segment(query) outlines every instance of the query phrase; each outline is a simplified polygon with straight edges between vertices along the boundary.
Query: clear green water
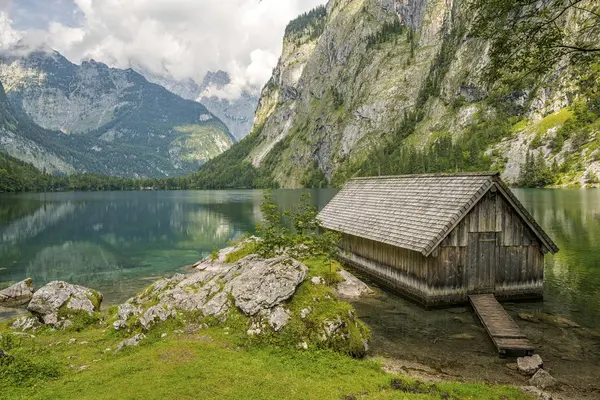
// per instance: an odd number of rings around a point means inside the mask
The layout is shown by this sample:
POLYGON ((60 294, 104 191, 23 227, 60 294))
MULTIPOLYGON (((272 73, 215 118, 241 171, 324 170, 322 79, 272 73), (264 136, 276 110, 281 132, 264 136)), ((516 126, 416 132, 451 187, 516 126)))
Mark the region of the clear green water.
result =
MULTIPOLYGON (((208 255, 213 249, 224 247, 228 241, 246 232, 253 232, 255 224, 260 218, 261 191, 185 191, 181 192, 127 192, 0 195, 0 283, 15 282, 30 276, 38 287, 49 281, 59 279, 96 288, 104 294, 108 304, 123 301, 157 277, 170 274, 208 255)), ((546 258, 545 302, 522 306, 534 310, 541 309, 559 314, 591 328, 600 328, 600 190, 554 189, 517 189, 515 193, 562 249, 557 255, 546 258)), ((279 190, 274 192, 277 201, 285 210, 294 207, 303 191, 293 190, 279 190)), ((329 189, 309 190, 315 205, 323 207, 337 191, 329 189)))
MULTIPOLYGON (((172 274, 208 255, 215 249, 225 247, 229 241, 247 232, 252 233, 260 214, 261 191, 239 191, 125 192, 20 194, 16 195, 0 195, 0 283, 15 282, 30 276, 37 287, 53 280, 64 280, 98 289, 104 294, 105 302, 114 303, 125 300, 160 276, 172 274)), ((282 208, 289 209, 296 204, 302 191, 279 190, 274 196, 282 208)), ((336 193, 332 190, 309 191, 315 204, 321 207, 336 193)))

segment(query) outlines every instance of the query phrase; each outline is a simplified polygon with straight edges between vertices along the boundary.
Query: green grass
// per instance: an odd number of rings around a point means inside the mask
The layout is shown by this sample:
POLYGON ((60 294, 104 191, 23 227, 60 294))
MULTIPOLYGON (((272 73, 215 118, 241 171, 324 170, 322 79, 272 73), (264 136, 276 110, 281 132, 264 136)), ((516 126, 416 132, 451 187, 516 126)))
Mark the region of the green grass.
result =
POLYGON ((114 349, 120 338, 113 338, 100 328, 94 328, 82 333, 44 332, 32 339, 25 339, 9 352, 28 367, 20 375, 20 383, 0 372, 0 385, 3 399, 202 399, 342 399, 351 396, 367 399, 516 399, 530 399, 516 388, 478 384, 442 383, 434 385, 416 384, 410 380, 384 373, 378 361, 358 360, 331 351, 317 350, 308 351, 271 348, 263 346, 242 348, 223 329, 212 328, 193 334, 170 334, 164 339, 151 339, 136 348, 129 348, 119 353, 103 352, 108 347, 114 349), (69 338, 77 338, 77 343, 67 344, 69 338), (392 379, 395 386, 405 390, 392 389, 392 379), (81 345, 82 340, 90 343, 81 345), (90 367, 79 371, 82 366, 90 367))
POLYGON ((233 263, 251 254, 255 254, 257 249, 257 242, 249 242, 240 248, 226 255, 225 260, 226 263, 233 263))
MULTIPOLYGON (((184 313, 154 326, 139 347, 126 348, 118 353, 114 352, 118 343, 141 331, 135 325, 130 332, 112 330, 110 316, 117 312, 114 306, 106 314, 90 317, 84 313, 74 319, 74 326, 67 331, 42 328, 31 338, 13 336, 8 323, 0 324, 0 346, 10 357, 0 359, 1 400, 24 399, 206 399, 497 399, 525 400, 532 399, 515 387, 445 382, 428 384, 385 373, 377 359, 358 359, 350 356, 364 356, 363 337, 369 338, 369 329, 355 318, 353 305, 336 299, 333 287, 339 279, 339 263, 326 263, 322 257, 303 260, 309 269, 308 277, 298 288, 293 298, 285 306, 293 317, 278 334, 267 328, 259 336, 248 336, 249 319, 236 309, 230 311, 225 322, 195 313, 184 313), (341 321, 347 340, 338 335, 325 342, 321 338, 325 321, 341 321), (313 284, 309 279, 316 276, 324 277, 326 284, 313 284), (304 318, 300 318, 301 310, 311 310, 304 318), (301 342, 307 343, 307 351, 298 346, 301 342)), ((251 243, 238 250, 232 259, 252 253, 255 244, 251 243)))

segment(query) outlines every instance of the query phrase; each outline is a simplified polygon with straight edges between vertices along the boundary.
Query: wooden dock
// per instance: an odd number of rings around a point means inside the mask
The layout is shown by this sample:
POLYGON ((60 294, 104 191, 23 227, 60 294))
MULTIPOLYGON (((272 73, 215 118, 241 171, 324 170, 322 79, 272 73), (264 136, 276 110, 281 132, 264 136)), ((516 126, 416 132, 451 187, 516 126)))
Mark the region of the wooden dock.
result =
POLYGON ((514 321, 497 300, 493 294, 482 294, 478 295, 469 295, 469 300, 472 306, 496 347, 500 357, 504 357, 508 354, 515 355, 530 355, 534 353, 534 348, 530 343, 514 321))

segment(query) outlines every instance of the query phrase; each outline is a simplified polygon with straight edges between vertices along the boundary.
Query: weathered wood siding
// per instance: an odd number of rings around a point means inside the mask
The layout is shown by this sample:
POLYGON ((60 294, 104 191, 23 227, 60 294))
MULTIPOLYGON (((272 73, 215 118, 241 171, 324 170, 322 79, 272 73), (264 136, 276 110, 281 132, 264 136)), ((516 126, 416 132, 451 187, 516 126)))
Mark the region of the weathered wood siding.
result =
POLYGON ((440 244, 430 257, 424 257, 421 253, 349 235, 343 234, 343 259, 391 288, 398 290, 412 298, 429 306, 467 302, 469 290, 469 279, 484 279, 491 280, 496 297, 507 298, 541 297, 543 288, 543 255, 541 251, 541 243, 512 207, 499 192, 489 191, 440 244), (476 251, 470 246, 469 236, 473 244, 473 234, 479 234, 483 241, 496 240, 496 246, 491 264, 495 266, 494 271, 471 271, 471 278, 468 273, 469 253, 476 251))
POLYGON ((495 295, 501 298, 538 297, 542 295, 543 287, 543 255, 540 242, 518 214, 499 192, 490 191, 481 200, 451 232, 439 246, 439 263, 432 265, 430 280, 437 290, 443 292, 451 288, 455 291, 459 288, 463 291, 459 297, 463 301, 467 301, 468 283, 467 268, 468 264, 469 238, 470 233, 496 232, 497 240, 495 278, 495 295))
POLYGON ((421 253, 350 235, 342 234, 342 247, 344 251, 341 256, 345 261, 351 264, 356 268, 365 272, 373 278, 419 302, 425 303, 429 294, 428 289, 428 266, 438 262, 434 257, 424 257, 421 253))

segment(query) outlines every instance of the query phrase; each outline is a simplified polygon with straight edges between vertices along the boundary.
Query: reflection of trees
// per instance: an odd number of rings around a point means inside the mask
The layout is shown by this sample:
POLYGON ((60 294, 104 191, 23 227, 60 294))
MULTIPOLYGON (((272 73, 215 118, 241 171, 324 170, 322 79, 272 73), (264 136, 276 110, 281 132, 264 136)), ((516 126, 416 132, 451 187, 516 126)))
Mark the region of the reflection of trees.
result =
MULTIPOLYGON (((31 210, 30 214, 12 221, 4 226, 0 227, 0 240, 2 244, 9 244, 13 245, 36 236, 41 232, 54 225, 64 218, 75 211, 76 206, 70 202, 62 203, 43 203, 39 202, 36 210, 31 210)), ((18 203, 3 204, 3 207, 18 207, 18 203)))
MULTIPOLYGON (((546 299, 564 312, 577 311, 592 313, 584 322, 595 323, 599 327, 600 321, 594 321, 594 315, 600 311, 600 190, 562 189, 558 190, 538 189, 522 189, 514 191, 517 196, 532 213, 561 249, 555 256, 546 256, 546 299)), ((574 319, 583 318, 575 314, 574 319)))
POLYGON ((46 247, 36 254, 34 259, 30 261, 26 270, 27 274, 35 283, 47 282, 55 280, 65 280, 75 284, 80 284, 93 286, 105 281, 117 280, 122 268, 115 256, 98 245, 86 242, 67 242, 61 245, 46 247))

